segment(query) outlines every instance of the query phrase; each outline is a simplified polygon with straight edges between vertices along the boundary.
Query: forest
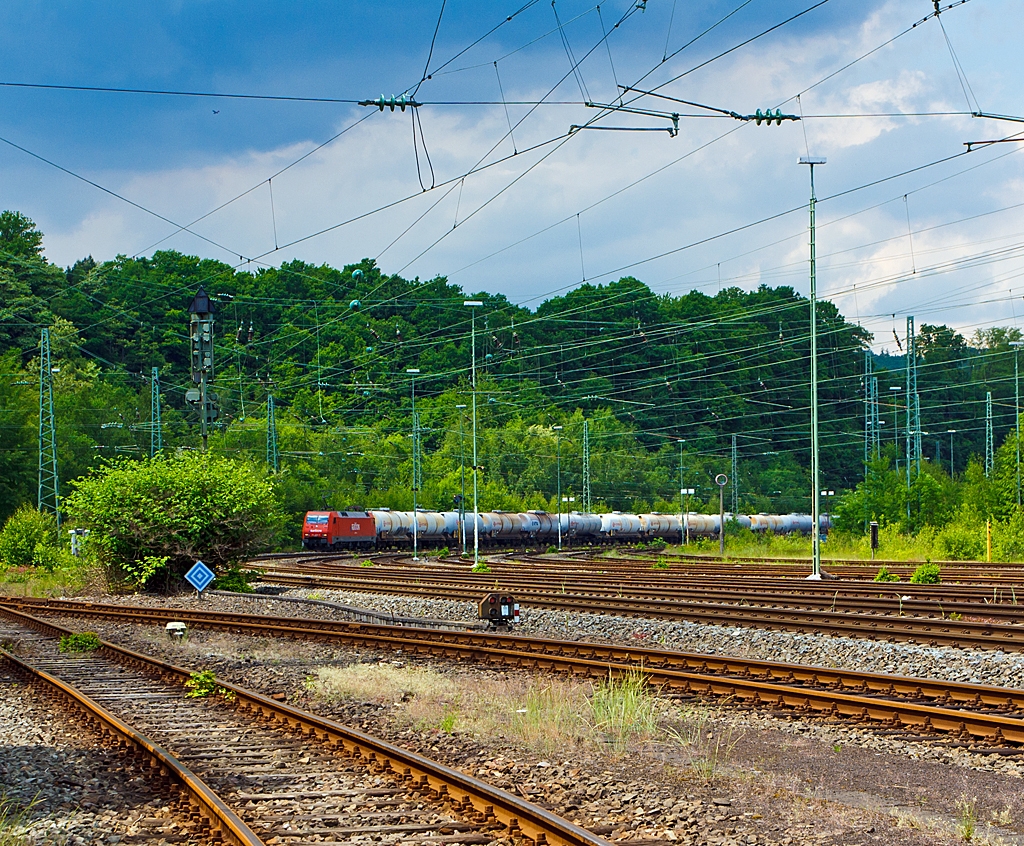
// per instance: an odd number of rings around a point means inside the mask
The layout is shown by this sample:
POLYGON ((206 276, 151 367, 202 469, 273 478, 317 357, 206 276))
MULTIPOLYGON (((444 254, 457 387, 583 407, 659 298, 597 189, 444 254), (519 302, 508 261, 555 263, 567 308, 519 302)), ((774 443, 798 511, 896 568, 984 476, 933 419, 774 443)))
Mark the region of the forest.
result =
MULTIPOLYGON (((191 387, 188 306, 200 288, 209 293, 215 311, 212 386, 219 413, 210 433, 209 452, 271 468, 268 403, 273 398, 278 466, 273 482, 285 513, 350 506, 412 508, 414 442, 419 448, 418 506, 448 510, 472 471, 472 410, 475 399, 481 509, 556 508, 559 483, 567 508, 583 509, 585 456, 592 510, 679 510, 680 488, 695 489, 690 508, 718 508, 714 474, 727 473, 726 506, 744 512, 809 512, 809 303, 789 286, 659 295, 633 276, 600 285, 584 284, 529 309, 485 290, 466 291, 441 277, 424 280, 389 275, 368 258, 339 268, 293 261, 274 267, 237 266, 167 251, 97 263, 87 256, 64 270, 46 260, 43 233, 19 211, 0 213, 0 435, 0 522, 24 504, 36 504, 38 489, 41 329, 48 328, 61 494, 109 459, 200 449, 198 413, 185 397, 191 387)), ((916 337, 924 460, 910 490, 905 486, 905 397, 905 357, 867 353, 871 338, 826 300, 817 307, 823 487, 836 493, 822 503, 853 530, 867 519, 881 519, 912 531, 943 524, 970 501, 991 501, 992 516, 1009 520, 1015 495, 1015 407, 1015 328, 993 328, 967 339, 950 327, 920 324, 916 337), (869 362, 880 384, 882 453, 865 462, 865 366, 869 362), (995 464, 985 475, 986 395, 992 393, 995 464), (978 471, 993 490, 978 494, 978 471)))

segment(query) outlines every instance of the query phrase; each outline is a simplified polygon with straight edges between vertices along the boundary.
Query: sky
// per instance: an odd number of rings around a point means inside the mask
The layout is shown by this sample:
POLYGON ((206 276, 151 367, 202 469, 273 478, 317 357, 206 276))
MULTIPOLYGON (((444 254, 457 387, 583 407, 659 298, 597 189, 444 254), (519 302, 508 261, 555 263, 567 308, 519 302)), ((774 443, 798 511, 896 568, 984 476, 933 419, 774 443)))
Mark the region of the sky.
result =
POLYGON ((994 141, 1024 132, 1023 123, 971 115, 1022 116, 1024 6, 1014 0, 944 1, 937 19, 931 0, 729 0, 725 2, 528 0, 446 0, 280 3, 195 1, 93 4, 9 0, 0 7, 0 205, 29 215, 44 233, 47 258, 65 267, 90 254, 98 261, 174 249, 251 269, 297 259, 340 267, 369 256, 386 272, 425 279, 441 274, 468 291, 500 293, 530 308, 585 281, 600 285, 631 274, 662 294, 786 284, 807 295, 809 170, 798 157, 827 158, 815 171, 819 293, 873 333, 875 350, 895 352, 893 332, 903 335, 907 321, 954 326, 968 337, 992 326, 1020 326, 1024 300, 1024 143, 995 143, 967 152, 966 141, 994 141), (770 108, 805 119, 761 126, 677 100, 744 115, 770 108), (358 105, 358 101, 404 94, 422 104, 405 112, 358 105), (181 92, 166 94, 72 89, 68 87, 181 92))

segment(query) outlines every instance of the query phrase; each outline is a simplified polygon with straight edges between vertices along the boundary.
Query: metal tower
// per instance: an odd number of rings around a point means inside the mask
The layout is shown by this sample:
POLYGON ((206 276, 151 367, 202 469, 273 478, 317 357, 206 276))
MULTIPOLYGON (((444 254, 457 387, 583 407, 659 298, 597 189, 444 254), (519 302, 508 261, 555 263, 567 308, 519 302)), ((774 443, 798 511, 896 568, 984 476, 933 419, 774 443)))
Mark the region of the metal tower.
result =
POLYGON ((590 464, 589 425, 585 418, 583 425, 583 513, 591 513, 591 497, 590 464))
POLYGON ((994 445, 993 430, 992 407, 992 396, 991 392, 987 392, 986 397, 986 441, 985 464, 985 476, 989 476, 994 468, 994 445))
POLYGON ((162 451, 162 432, 159 372, 157 367, 152 367, 151 376, 151 434, 150 455, 151 459, 158 453, 162 451))
POLYGON ((879 400, 878 377, 872 376, 871 381, 872 409, 872 455, 877 458, 881 453, 881 429, 879 405, 879 400))
POLYGON ((37 506, 40 511, 49 510, 56 516, 58 528, 60 524, 59 499, 59 485, 53 393, 51 355, 48 329, 44 327, 41 331, 40 352, 39 402, 39 419, 38 490, 37 506))
POLYGON ((267 427, 266 458, 266 462, 275 474, 279 471, 280 457, 278 442, 274 400, 273 394, 268 396, 267 427))
POLYGON ((738 503, 738 465, 737 442, 737 435, 733 433, 731 447, 731 479, 732 483, 731 490, 731 506, 733 515, 737 514, 739 510, 738 503))

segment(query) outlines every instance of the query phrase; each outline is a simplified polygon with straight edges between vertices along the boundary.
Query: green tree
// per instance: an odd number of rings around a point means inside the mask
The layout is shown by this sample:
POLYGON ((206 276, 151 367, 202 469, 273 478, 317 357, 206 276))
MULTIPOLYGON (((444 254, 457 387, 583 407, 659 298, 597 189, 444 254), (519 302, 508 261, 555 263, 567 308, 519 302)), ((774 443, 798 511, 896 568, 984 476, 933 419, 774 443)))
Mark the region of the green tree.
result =
POLYGON ((69 516, 81 526, 91 529, 89 544, 114 583, 126 583, 133 587, 158 587, 168 591, 178 586, 181 577, 199 558, 217 572, 223 572, 247 556, 265 550, 282 523, 275 489, 260 468, 227 458, 186 453, 179 457, 137 461, 119 459, 77 481, 75 490, 65 501, 69 516))

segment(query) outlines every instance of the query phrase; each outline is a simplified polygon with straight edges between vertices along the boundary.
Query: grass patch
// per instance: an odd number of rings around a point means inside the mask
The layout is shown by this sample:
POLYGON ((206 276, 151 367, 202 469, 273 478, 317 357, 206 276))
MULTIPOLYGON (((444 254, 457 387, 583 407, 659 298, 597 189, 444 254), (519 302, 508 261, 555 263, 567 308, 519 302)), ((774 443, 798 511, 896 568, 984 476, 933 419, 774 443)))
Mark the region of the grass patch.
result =
POLYGON ((649 739, 658 729, 658 700, 642 671, 631 671, 621 678, 610 677, 596 686, 589 700, 594 727, 606 740, 616 752, 624 751, 632 739, 649 739))
POLYGON ((680 716, 679 724, 668 729, 669 736, 678 744, 693 774, 703 783, 709 786, 713 784, 725 761, 732 752, 739 739, 734 728, 720 719, 720 707, 699 702, 684 708, 680 716))

